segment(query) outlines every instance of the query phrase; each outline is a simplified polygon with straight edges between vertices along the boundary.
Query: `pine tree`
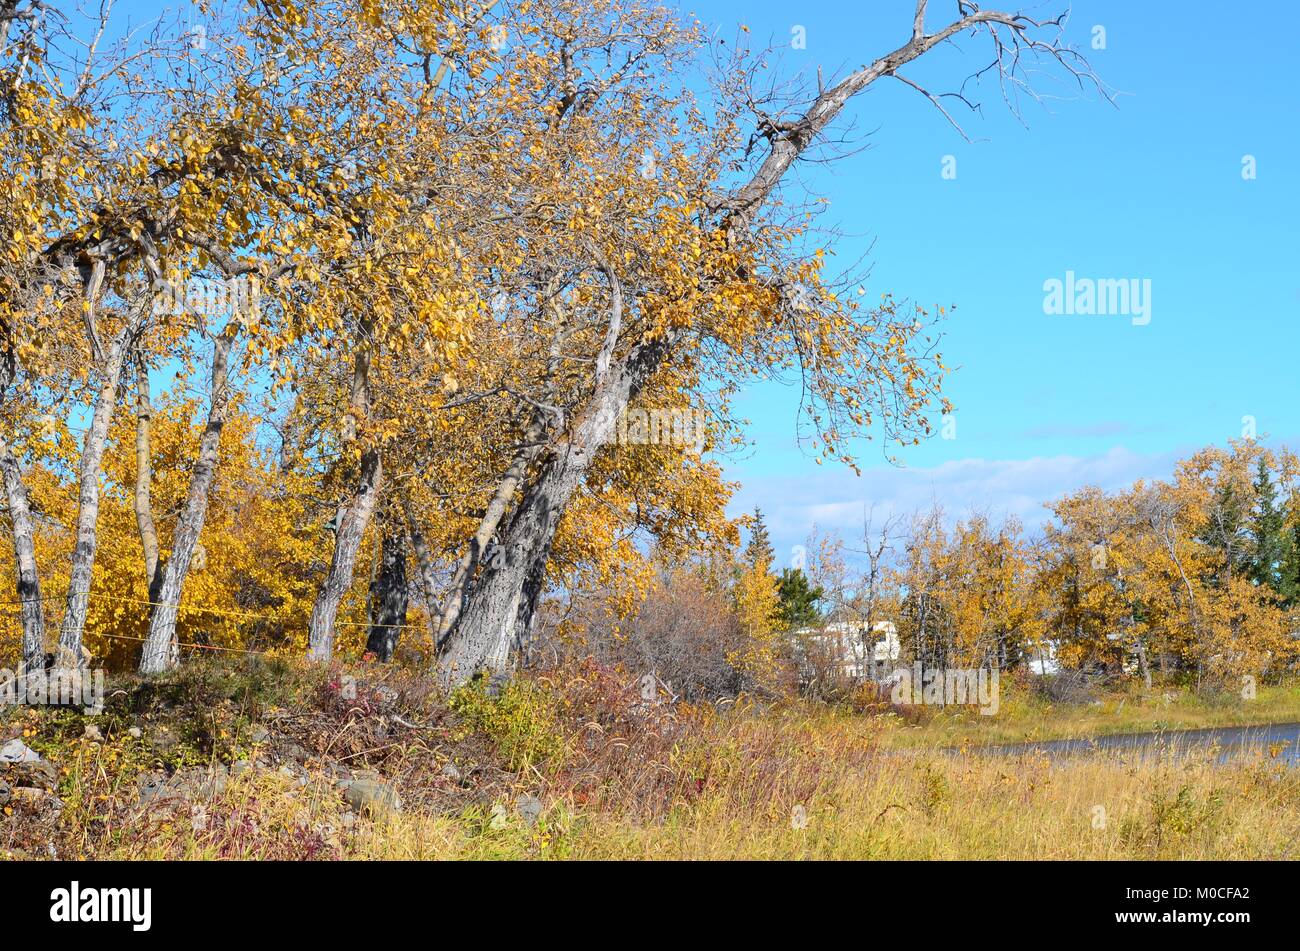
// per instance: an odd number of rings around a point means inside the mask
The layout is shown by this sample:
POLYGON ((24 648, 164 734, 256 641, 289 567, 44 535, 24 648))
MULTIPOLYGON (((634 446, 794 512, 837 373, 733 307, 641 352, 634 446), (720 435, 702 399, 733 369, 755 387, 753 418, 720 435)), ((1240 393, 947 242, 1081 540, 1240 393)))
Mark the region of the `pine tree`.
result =
POLYGON ((1272 478, 1265 461, 1260 459, 1254 485, 1257 508, 1250 531, 1254 543, 1250 561, 1249 575, 1256 584, 1269 586, 1280 596, 1285 596, 1283 568, 1289 560, 1293 543, 1285 523, 1285 513, 1277 503, 1277 487, 1272 478))
POLYGON ((1279 583, 1278 590, 1283 606, 1288 608, 1300 604, 1300 526, 1296 526, 1286 531, 1284 537, 1284 546, 1279 573, 1279 583))
POLYGON ((769 570, 775 558, 775 553, 770 542, 769 534, 764 521, 761 509, 756 506, 754 512, 754 517, 750 539, 745 550, 745 561, 753 567, 769 570))
POLYGON ((820 622, 822 616, 815 605, 823 596, 824 592, 821 587, 813 585, 801 569, 784 569, 781 575, 778 588, 779 600, 779 615, 784 626, 790 630, 813 626, 820 622))

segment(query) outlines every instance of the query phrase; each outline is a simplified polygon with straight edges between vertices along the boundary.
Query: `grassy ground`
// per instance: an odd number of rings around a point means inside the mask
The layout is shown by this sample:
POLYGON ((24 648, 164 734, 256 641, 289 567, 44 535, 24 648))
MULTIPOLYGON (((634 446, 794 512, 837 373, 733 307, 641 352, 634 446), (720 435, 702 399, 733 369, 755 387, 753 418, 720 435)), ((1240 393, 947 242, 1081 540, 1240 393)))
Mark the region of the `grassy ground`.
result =
POLYGON ((999 723, 953 715, 872 715, 799 703, 636 709, 636 693, 611 672, 589 669, 514 683, 501 697, 468 690, 445 704, 421 677, 369 668, 321 673, 297 665, 200 665, 166 681, 117 683, 105 713, 89 722, 74 711, 0 711, 0 741, 18 735, 58 766, 57 807, 28 798, 12 798, 0 819, 0 855, 34 858, 533 858, 853 858, 953 859, 1292 858, 1300 848, 1300 772, 1262 751, 1219 766, 1204 755, 1133 758, 1100 754, 1054 762, 1038 755, 994 756, 929 748, 973 739, 997 741, 1109 731, 1295 719, 1295 688, 1264 690, 1249 710, 1202 698, 1049 707, 1027 696, 1005 695, 999 723), (188 785, 176 796, 145 801, 140 784, 178 779, 242 763, 215 792, 188 785), (401 809, 355 807, 340 790, 340 776, 379 782, 401 794, 401 809))
POLYGON ((644 823, 606 812, 584 817, 557 808, 541 834, 517 822, 494 832, 456 818, 406 817, 367 830, 355 853, 363 857, 430 858, 732 859, 1294 859, 1300 838, 1296 772, 1259 762, 1223 770, 1204 764, 1167 764, 1137 767, 1114 760, 1096 760, 1053 769, 1049 765, 921 758, 860 775, 829 778, 806 803, 807 825, 791 821, 789 798, 779 797, 760 806, 720 794, 675 810, 660 822, 644 823))
POLYGON ((886 713, 882 744, 895 748, 958 747, 1099 736, 1111 734, 1300 722, 1300 683, 1260 686, 1250 701, 1232 693, 1198 694, 1189 689, 1172 687, 1148 692, 1137 688, 1107 692, 1093 701, 1077 703, 1053 703, 1024 686, 1004 686, 997 715, 986 717, 973 708, 921 708, 910 718, 886 713))

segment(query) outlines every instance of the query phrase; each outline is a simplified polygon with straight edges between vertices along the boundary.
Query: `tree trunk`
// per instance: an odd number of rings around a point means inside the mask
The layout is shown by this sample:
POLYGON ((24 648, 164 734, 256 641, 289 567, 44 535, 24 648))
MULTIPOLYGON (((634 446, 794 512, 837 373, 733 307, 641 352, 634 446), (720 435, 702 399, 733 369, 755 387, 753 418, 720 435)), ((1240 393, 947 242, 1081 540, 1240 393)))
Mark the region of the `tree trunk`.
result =
POLYGON ((178 608, 183 588, 204 522, 218 463, 220 439, 229 404, 227 377, 229 352, 234 340, 233 335, 224 333, 215 338, 211 378, 211 401, 208 420, 200 440, 198 456, 190 482, 186 503, 174 529, 170 556, 166 561, 141 659, 139 671, 144 674, 161 673, 177 664, 175 643, 178 608))
POLYGON ((151 504, 152 469, 151 454, 151 427, 152 411, 147 368, 142 358, 137 355, 137 389, 136 476, 134 502, 137 525, 140 537, 150 601, 155 603, 162 579, 160 569, 159 542, 151 504))
POLYGON ((26 670, 41 669, 44 663, 44 614, 39 575, 34 546, 34 530, 27 490, 23 482, 19 462, 7 442, 0 435, 0 472, 3 478, 9 512, 17 573, 17 593, 21 611, 23 663, 26 670))
POLYGON ((332 656, 335 620, 341 601, 352 585, 357 554, 374 510, 382 478, 382 464, 378 448, 369 448, 362 454, 359 482, 351 500, 345 507, 337 528, 335 546, 329 571, 314 604, 309 627, 309 658, 319 661, 328 661, 332 656))
MULTIPOLYGON (((328 663, 332 656, 335 621, 340 604, 353 582, 356 557, 375 508, 382 481, 383 469, 379 446, 371 444, 362 451, 358 481, 350 499, 341 510, 335 534, 335 545, 329 570, 315 600, 309 626, 309 659, 328 663)), ((349 412, 344 421, 343 436, 345 444, 356 442, 360 421, 368 414, 370 406, 370 371, 372 356, 370 345, 363 343, 355 356, 349 412)), ((357 338, 364 341, 370 336, 371 325, 363 323, 357 338)))
POLYGON ((435 608, 439 601, 434 560, 427 541, 416 519, 414 511, 408 498, 403 497, 403 506, 409 540, 416 559, 416 570, 420 585, 420 593, 426 609, 426 623, 431 642, 436 647, 438 636, 438 613, 435 608))
POLYGON ((1145 688, 1149 692, 1152 688, 1152 678, 1144 638, 1139 636, 1136 641, 1138 659, 1141 676, 1142 676, 1145 688))
POLYGON ((58 662, 60 666, 75 667, 84 666, 82 640, 86 619, 96 550, 101 470, 110 425, 115 408, 128 340, 128 329, 124 328, 111 343, 103 365, 103 380, 97 395, 90 428, 85 437, 79 473, 79 503, 75 544, 71 561, 66 610, 60 632, 58 662))
POLYGON ((534 422, 524 437, 525 447, 512 460, 487 506, 483 517, 465 552, 458 562, 444 599, 437 623, 435 644, 441 646, 461 616, 475 571, 497 532, 532 461, 537 455, 537 447, 533 445, 541 436, 541 426, 534 422))
POLYGON ((390 526, 383 534, 381 544, 381 564, 379 574, 372 587, 373 622, 368 635, 367 651, 373 653, 382 662, 390 661, 407 618, 409 596, 404 531, 390 526))
POLYGON ((439 678, 446 689, 457 687, 482 672, 490 674, 505 668, 512 644, 531 626, 558 519, 603 444, 613 435, 617 418, 667 355, 675 339, 667 337, 637 347, 596 392, 587 412, 577 423, 570 438, 555 447, 536 478, 526 489, 501 538, 504 558, 483 564, 469 591, 462 614, 449 633, 439 664, 439 678))

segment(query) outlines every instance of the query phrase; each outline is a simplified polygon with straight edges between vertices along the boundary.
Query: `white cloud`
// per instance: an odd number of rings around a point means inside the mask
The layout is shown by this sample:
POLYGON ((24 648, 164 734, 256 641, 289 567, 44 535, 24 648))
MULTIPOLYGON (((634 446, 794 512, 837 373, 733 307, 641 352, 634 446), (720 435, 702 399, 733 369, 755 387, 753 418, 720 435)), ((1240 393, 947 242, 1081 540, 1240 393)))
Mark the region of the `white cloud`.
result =
POLYGON ((733 501, 732 512, 739 513, 761 507, 775 543, 785 547, 801 543, 815 524, 823 530, 836 529, 849 542, 860 536, 865 511, 873 507, 875 520, 928 508, 937 501, 952 521, 978 511, 996 518, 1014 514, 1032 528, 1048 518, 1044 504, 1084 485, 1094 484, 1108 490, 1123 488, 1139 478, 1167 478, 1184 451, 1143 454, 1116 447, 1103 454, 1082 457, 1065 455, 1001 460, 974 458, 962 459, 927 468, 878 467, 864 470, 861 478, 846 470, 821 470, 793 476, 746 476, 741 465, 727 473, 744 484, 733 501))

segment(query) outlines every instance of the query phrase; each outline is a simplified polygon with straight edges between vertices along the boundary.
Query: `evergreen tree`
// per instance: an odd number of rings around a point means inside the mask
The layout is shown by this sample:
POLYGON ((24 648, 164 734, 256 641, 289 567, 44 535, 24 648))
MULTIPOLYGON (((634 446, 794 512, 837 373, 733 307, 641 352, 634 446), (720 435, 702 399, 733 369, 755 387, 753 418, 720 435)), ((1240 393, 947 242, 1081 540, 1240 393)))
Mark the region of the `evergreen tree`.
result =
POLYGON ((1256 512, 1250 529, 1253 545, 1249 567, 1249 575, 1256 584, 1269 586, 1280 596, 1285 596, 1283 571, 1288 561, 1293 560, 1292 549, 1294 540, 1285 523, 1285 512, 1277 503, 1277 489, 1265 461, 1260 459, 1254 485, 1256 500, 1256 512))
POLYGON ((778 612, 782 622, 790 630, 817 625, 821 620, 821 614, 815 605, 823 596, 824 592, 822 588, 812 584, 801 569, 784 569, 781 575, 778 588, 779 602, 778 612))
POLYGON ((756 568, 768 570, 775 558, 775 553, 772 547, 767 529, 760 509, 756 507, 754 511, 754 520, 751 532, 751 536, 745 550, 745 561, 756 568))
POLYGON ((1284 607, 1293 607, 1300 602, 1300 526, 1296 526, 1285 532, 1285 542, 1279 574, 1279 593, 1284 607))

